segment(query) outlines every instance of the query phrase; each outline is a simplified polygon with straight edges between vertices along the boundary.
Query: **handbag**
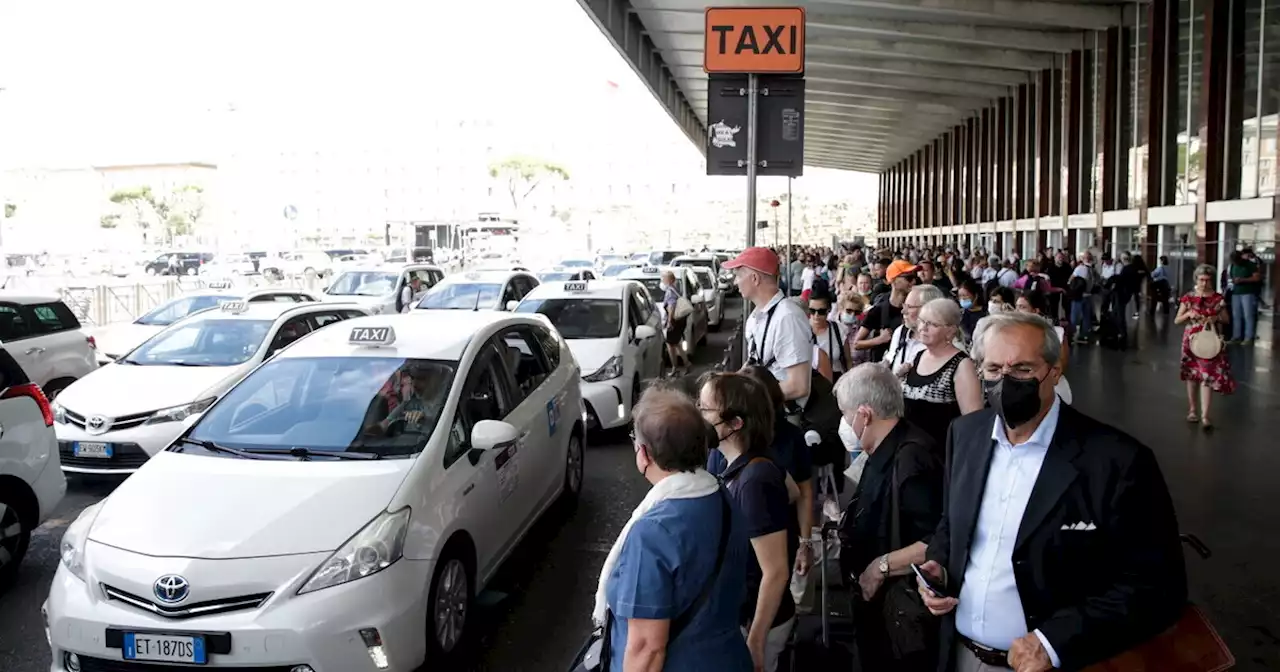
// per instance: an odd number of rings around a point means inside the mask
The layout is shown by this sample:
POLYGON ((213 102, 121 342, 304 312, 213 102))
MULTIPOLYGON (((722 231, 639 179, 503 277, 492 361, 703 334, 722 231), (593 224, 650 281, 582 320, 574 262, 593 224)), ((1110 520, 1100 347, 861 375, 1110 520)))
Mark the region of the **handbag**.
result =
MULTIPOLYGON (((671 622, 668 639, 668 646, 679 637, 709 598, 719 576, 729 541, 732 518, 732 513, 727 494, 720 487, 721 507, 721 534, 714 568, 702 590, 694 602, 671 622)), ((593 630, 569 667, 570 672, 609 672, 612 629, 615 619, 611 609, 606 609, 605 622, 593 630)))
POLYGON ((694 310, 693 306, 688 298, 682 296, 678 298, 673 310, 673 319, 683 319, 689 316, 694 310))
POLYGON ((1188 604, 1179 620, 1166 631, 1139 645, 1107 660, 1085 668, 1085 672, 1222 672, 1236 666, 1235 658, 1203 613, 1196 606, 1188 604))
MULTIPOLYGON (((916 581, 912 575, 886 579, 882 608, 882 616, 891 650, 895 659, 900 660, 929 651, 936 651, 940 619, 934 617, 928 612, 918 591, 916 581)), ((890 546, 893 551, 902 548, 900 524, 900 499, 897 475, 897 455, 895 455, 891 476, 891 521, 890 546)))
POLYGON ((1207 360, 1215 358, 1221 353, 1223 346, 1221 337, 1214 326, 1206 326, 1189 338, 1189 349, 1191 354, 1198 358, 1207 360))

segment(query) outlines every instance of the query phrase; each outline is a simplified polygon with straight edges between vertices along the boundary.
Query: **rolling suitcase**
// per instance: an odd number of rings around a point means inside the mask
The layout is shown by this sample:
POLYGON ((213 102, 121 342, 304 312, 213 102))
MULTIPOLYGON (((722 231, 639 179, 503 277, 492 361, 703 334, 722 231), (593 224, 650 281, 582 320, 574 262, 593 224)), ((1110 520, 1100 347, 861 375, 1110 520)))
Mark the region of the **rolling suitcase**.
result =
MULTIPOLYGON (((819 588, 819 602, 813 614, 797 614, 788 653, 782 657, 780 668, 794 672, 852 672, 861 670, 854 664, 857 659, 852 612, 852 604, 846 591, 830 589, 828 564, 836 561, 826 558, 818 564, 820 581, 819 588)), ((822 541, 825 546, 828 537, 835 537, 837 524, 833 522, 828 522, 822 529, 822 541)))

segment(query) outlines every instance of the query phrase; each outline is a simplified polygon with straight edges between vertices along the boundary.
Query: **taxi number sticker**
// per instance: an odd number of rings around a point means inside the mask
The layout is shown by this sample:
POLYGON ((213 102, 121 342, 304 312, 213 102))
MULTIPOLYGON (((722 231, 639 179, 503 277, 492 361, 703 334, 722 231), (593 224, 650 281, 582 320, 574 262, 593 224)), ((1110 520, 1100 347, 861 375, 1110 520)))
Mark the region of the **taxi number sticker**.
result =
POLYGON ((518 442, 513 442, 499 453, 495 458, 494 462, 498 478, 500 503, 505 503, 514 492, 518 484, 519 473, 518 462, 518 442))
POLYGON ((550 436, 555 436, 560 414, 559 406, 555 398, 548 401, 546 409, 547 415, 547 420, 550 436))

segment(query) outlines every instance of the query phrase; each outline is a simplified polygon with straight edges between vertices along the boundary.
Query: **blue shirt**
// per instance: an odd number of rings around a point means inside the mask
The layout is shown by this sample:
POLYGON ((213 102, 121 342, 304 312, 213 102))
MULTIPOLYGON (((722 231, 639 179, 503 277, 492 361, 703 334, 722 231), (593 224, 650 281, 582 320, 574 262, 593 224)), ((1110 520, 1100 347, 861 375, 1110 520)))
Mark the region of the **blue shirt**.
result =
MULTIPOLYGON (((771 447, 773 460, 788 473, 797 484, 810 480, 812 476, 812 462, 809 448, 804 439, 804 431, 787 421, 780 412, 775 421, 775 435, 771 447)), ((718 477, 723 475, 728 465, 723 455, 717 450, 709 450, 706 468, 708 472, 718 477)))
MULTIPOLYGON (((721 535, 722 513, 721 492, 699 498, 666 500, 658 503, 632 526, 608 584, 606 598, 613 615, 611 670, 622 670, 628 634, 628 618, 675 620, 692 605, 702 592, 714 569, 721 535)), ((754 667, 739 625, 739 608, 742 603, 747 563, 752 554, 742 517, 735 512, 722 566, 714 588, 682 633, 667 643, 665 672, 749 671, 754 667)))
MULTIPOLYGON (((747 535, 750 540, 783 531, 787 536, 788 562, 794 564, 799 545, 799 532, 795 509, 790 502, 785 480, 786 474, 778 464, 758 452, 749 452, 738 457, 722 474, 726 487, 746 519, 747 535), (754 461, 762 456, 767 459, 754 461)), ((744 627, 753 618, 763 575, 754 551, 747 562, 746 573, 746 593, 740 614, 744 627)), ((795 616, 795 605, 789 590, 785 589, 771 627, 777 627, 795 616)))

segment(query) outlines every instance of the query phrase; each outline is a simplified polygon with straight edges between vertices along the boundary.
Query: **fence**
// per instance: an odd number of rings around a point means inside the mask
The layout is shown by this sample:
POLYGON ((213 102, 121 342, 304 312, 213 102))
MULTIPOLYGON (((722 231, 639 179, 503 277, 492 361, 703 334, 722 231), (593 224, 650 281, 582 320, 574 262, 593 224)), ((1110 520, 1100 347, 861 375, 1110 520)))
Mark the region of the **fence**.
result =
MULTIPOLYGON (((168 301, 190 292, 207 289, 211 281, 198 278, 168 278, 127 284, 66 285, 57 287, 53 290, 85 326, 102 326, 134 320, 168 301)), ((314 278, 292 277, 281 280, 271 280, 258 276, 239 279, 234 282, 234 289, 245 290, 267 287, 277 287, 320 291, 324 282, 314 278)))

